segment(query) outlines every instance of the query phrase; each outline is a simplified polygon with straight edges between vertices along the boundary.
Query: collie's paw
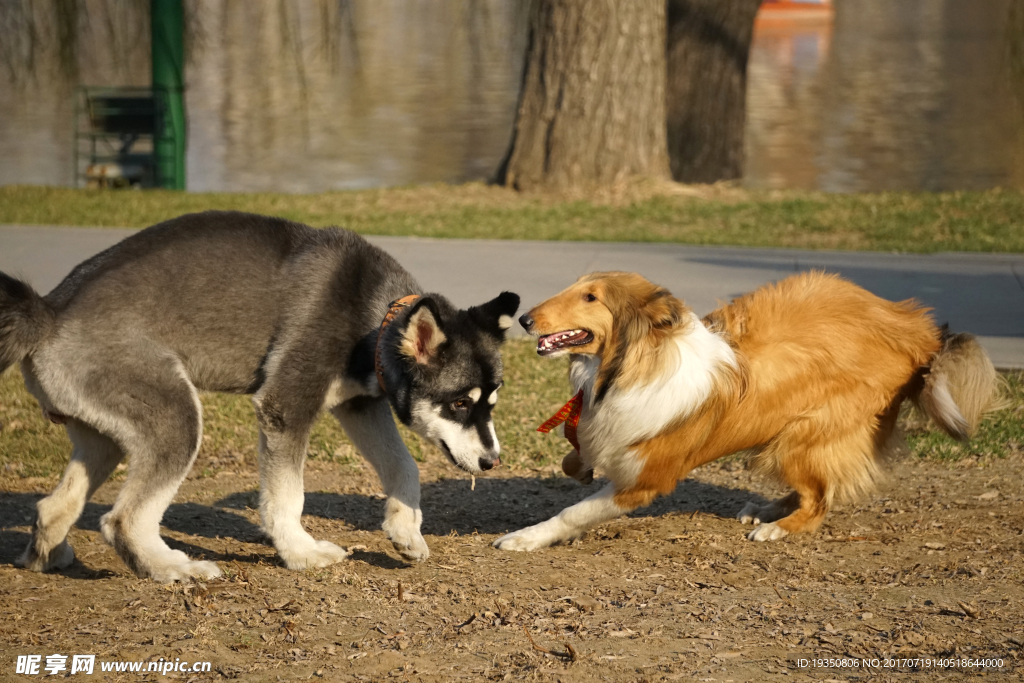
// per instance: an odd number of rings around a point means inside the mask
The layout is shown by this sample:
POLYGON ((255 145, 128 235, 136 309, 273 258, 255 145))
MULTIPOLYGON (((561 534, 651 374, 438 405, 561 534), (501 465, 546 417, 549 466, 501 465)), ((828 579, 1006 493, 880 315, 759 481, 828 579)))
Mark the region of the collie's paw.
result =
POLYGON ((522 534, 518 532, 513 532, 495 540, 492 545, 499 550, 514 551, 531 551, 541 546, 532 541, 522 534))
POLYGON ((752 530, 747 536, 749 540, 762 542, 767 541, 774 541, 782 538, 788 535, 788 531, 777 525, 775 522, 769 523, 761 524, 752 530))
POLYGON ((532 527, 528 527, 508 534, 497 539, 492 545, 498 549, 508 551, 531 551, 552 545, 554 540, 537 525, 532 527))

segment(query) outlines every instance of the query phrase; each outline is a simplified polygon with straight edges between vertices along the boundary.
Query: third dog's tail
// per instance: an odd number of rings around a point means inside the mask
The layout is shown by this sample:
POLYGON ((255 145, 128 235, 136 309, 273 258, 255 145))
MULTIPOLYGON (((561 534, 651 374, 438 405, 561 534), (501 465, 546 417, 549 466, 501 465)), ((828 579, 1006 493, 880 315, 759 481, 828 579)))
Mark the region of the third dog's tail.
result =
POLYGON ((974 336, 966 333, 950 334, 944 331, 941 350, 934 358, 924 377, 920 392, 914 399, 917 404, 940 428, 955 439, 965 440, 972 436, 985 413, 1003 406, 1001 381, 991 361, 974 336))
POLYGON ((54 311, 32 287, 17 279, 0 272, 0 373, 15 363, 19 362, 34 351, 38 344, 51 333, 56 323, 56 317, 54 311))

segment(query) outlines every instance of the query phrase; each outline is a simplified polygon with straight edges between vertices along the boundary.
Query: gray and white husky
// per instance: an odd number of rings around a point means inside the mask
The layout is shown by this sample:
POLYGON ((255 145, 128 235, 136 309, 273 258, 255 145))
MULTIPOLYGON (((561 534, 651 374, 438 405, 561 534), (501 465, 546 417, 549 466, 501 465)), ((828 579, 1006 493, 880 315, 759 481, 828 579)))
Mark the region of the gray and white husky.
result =
POLYGON ((230 212, 208 212, 183 216, 143 230, 81 264, 47 296, 40 296, 25 283, 0 273, 0 372, 19 360, 27 386, 50 419, 65 425, 74 450, 56 491, 39 502, 31 541, 17 564, 38 571, 68 566, 75 557, 65 537, 89 498, 127 454, 130 462, 127 478, 111 511, 101 518, 102 534, 136 575, 167 581, 214 577, 221 572, 213 562, 195 561, 166 545, 159 535, 159 522, 198 453, 203 425, 198 390, 252 394, 259 426, 260 513, 263 527, 288 569, 321 567, 342 560, 348 553, 332 543, 315 539, 302 528, 303 466, 310 429, 321 410, 330 410, 380 477, 387 499, 383 530, 404 558, 423 561, 430 553, 422 536, 418 471, 395 426, 388 402, 401 421, 439 447, 454 464, 473 474, 499 463, 499 447, 490 416, 503 380, 500 347, 520 300, 508 291, 482 305, 459 311, 442 295, 425 294, 393 258, 352 232, 335 228, 318 230, 280 219, 230 212), (402 309, 388 303, 417 294, 421 295, 402 309))

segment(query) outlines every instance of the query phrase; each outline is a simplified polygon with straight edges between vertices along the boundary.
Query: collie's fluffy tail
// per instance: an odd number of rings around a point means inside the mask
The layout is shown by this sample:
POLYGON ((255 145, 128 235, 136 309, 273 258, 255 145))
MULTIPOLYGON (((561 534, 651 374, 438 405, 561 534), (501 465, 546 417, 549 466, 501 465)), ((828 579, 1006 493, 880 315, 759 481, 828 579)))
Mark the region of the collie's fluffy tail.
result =
POLYGON ((55 324, 55 313, 42 297, 27 284, 17 279, 0 272, 0 373, 29 355, 51 331, 55 324))
POLYGON ((944 431, 956 440, 966 440, 974 433, 983 415, 987 412, 1001 407, 1001 383, 995 369, 987 355, 972 334, 949 334, 944 332, 942 348, 933 360, 923 380, 923 384, 919 394, 913 398, 916 404, 944 431))

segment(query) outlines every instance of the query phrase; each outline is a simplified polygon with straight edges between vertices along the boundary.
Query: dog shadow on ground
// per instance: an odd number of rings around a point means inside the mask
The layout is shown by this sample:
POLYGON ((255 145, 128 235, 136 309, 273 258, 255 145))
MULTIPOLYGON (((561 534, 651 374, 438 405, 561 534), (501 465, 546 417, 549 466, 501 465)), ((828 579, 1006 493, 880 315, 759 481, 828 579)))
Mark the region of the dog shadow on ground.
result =
MULTIPOLYGON (((540 522, 601 489, 606 482, 599 480, 585 486, 565 477, 540 478, 528 477, 478 479, 474 491, 466 479, 446 480, 425 484, 422 489, 423 533, 429 535, 501 534, 540 522)), ((766 500, 746 490, 725 487, 693 480, 684 480, 671 495, 657 499, 652 505, 630 513, 630 517, 660 516, 670 512, 685 513, 697 511, 728 518, 734 517, 746 502, 752 499, 763 504, 766 500)), ((379 530, 383 513, 384 499, 365 495, 308 492, 305 499, 304 515, 339 521, 359 530, 379 530)), ((253 508, 256 504, 257 492, 250 491, 230 494, 215 504, 230 509, 253 508)))
MULTIPOLYGON (((427 483, 422 488, 423 534, 428 535, 504 534, 542 521, 601 489, 605 482, 599 479, 586 487, 565 477, 514 477, 498 479, 477 479, 475 491, 464 478, 427 483)), ((254 490, 229 494, 211 506, 189 502, 170 505, 161 523, 164 528, 194 537, 233 540, 243 543, 264 545, 267 541, 261 529, 241 513, 258 507, 258 495, 254 490)), ((765 499, 749 491, 685 479, 674 492, 628 515, 633 518, 656 517, 672 512, 682 515, 696 511, 731 519, 749 499, 764 504, 765 499)), ((338 521, 355 530, 380 531, 384 501, 379 497, 350 493, 307 492, 303 514, 326 521, 338 521)), ((0 563, 12 564, 29 541, 29 533, 11 527, 31 526, 35 516, 35 503, 46 494, 28 493, 0 494, 0 563)), ((267 554, 213 550, 195 542, 164 537, 169 546, 193 557, 222 562, 254 563, 268 558, 267 554)), ((75 527, 99 533, 99 520, 112 506, 88 502, 75 527)), ((398 568, 406 563, 381 552, 356 551, 352 558, 383 568, 398 568)), ((109 570, 94 571, 77 561, 62 574, 72 578, 95 579, 113 575, 109 570)))

